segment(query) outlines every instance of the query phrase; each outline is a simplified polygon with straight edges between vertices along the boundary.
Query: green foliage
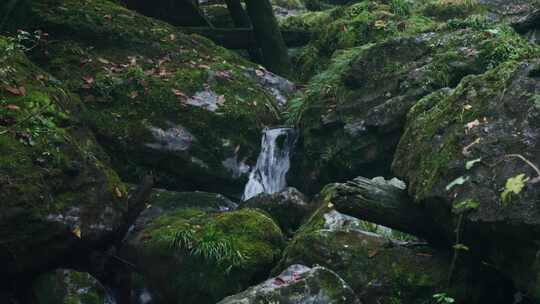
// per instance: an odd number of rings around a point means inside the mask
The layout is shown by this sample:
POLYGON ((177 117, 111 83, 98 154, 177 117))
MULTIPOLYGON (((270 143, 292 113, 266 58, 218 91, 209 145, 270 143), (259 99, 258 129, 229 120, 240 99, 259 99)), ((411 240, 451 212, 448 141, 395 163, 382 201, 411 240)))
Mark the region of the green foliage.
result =
POLYGON ((454 303, 455 301, 455 299, 449 296, 445 293, 436 293, 438 294, 434 294, 433 297, 435 300, 437 304, 447 304, 454 303))
POLYGON ((173 238, 171 246, 176 250, 183 250, 192 256, 198 257, 210 263, 214 263, 222 267, 224 267, 226 272, 230 272, 232 268, 240 266, 245 259, 243 255, 235 248, 233 239, 210 226, 210 227, 198 233, 194 230, 188 228, 178 231, 173 238))
POLYGON ((470 199, 457 203, 454 204, 453 207, 454 212, 458 213, 462 213, 462 212, 476 209, 479 207, 479 203, 477 201, 470 199))
POLYGON ((501 26, 495 28, 489 29, 485 31, 486 35, 491 37, 493 39, 486 39, 480 47, 481 55, 481 59, 489 68, 493 68, 501 63, 513 60, 519 60, 528 58, 540 54, 540 50, 538 46, 534 46, 517 34, 514 29, 508 26, 501 26))
POLYGON ((405 0, 391 0, 391 1, 390 5, 393 12, 395 14, 403 16, 408 15, 411 11, 411 4, 409 1, 405 0))
POLYGON ((516 195, 520 194, 529 178, 524 174, 520 174, 518 175, 507 179, 504 191, 501 193, 501 197, 502 203, 506 205, 510 202, 511 196, 511 195, 515 194, 516 195))

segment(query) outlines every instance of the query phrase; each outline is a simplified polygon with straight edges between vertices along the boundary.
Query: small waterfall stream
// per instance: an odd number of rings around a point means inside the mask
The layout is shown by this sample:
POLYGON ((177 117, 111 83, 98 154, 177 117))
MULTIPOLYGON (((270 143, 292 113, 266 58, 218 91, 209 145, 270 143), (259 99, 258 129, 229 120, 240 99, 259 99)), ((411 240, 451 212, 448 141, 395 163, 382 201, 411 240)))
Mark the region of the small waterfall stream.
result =
POLYGON ((250 173, 249 180, 244 189, 243 200, 247 200, 260 193, 275 193, 281 191, 287 186, 286 179, 286 175, 290 167, 290 157, 296 141, 297 135, 295 130, 291 128, 277 128, 273 129, 266 129, 263 133, 261 144, 261 151, 258 157, 256 165, 250 173))

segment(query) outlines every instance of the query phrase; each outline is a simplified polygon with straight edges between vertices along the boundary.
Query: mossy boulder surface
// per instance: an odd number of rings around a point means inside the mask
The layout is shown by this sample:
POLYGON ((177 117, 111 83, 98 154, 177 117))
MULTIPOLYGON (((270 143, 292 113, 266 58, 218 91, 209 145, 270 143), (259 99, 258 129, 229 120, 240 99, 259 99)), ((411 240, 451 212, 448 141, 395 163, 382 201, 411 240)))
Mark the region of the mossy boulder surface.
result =
POLYGON ((403 132, 408 111, 419 99, 442 88, 456 86, 465 75, 480 74, 508 60, 523 57, 531 57, 538 53, 537 48, 523 39, 509 26, 495 24, 475 17, 467 19, 452 19, 433 32, 390 38, 380 42, 348 49, 335 56, 329 68, 311 79, 303 96, 290 102, 291 117, 302 129, 299 152, 292 164, 290 184, 309 194, 316 193, 326 183, 351 179, 360 174, 369 177, 388 174, 395 149, 403 132))
POLYGON ((350 287, 337 274, 330 270, 319 266, 311 268, 301 265, 291 265, 278 276, 270 279, 258 285, 251 287, 245 291, 236 295, 228 297, 217 303, 220 304, 271 304, 286 303, 299 304, 303 303, 324 304, 359 304, 361 303, 350 287))
MULTIPOLYGON (((426 246, 406 246, 407 242, 392 241, 377 234, 364 231, 366 223, 352 217, 341 214, 333 209, 330 201, 322 198, 323 205, 315 213, 308 222, 303 225, 286 248, 283 258, 273 272, 278 272, 290 265, 296 264, 311 265, 319 265, 334 271, 349 284, 363 303, 394 303, 398 301, 405 303, 420 303, 424 300, 429 300, 433 294, 445 287, 448 264, 448 256, 438 253, 426 246)), ((323 196, 330 197, 330 192, 323 196)), ((331 191, 329 187, 324 191, 331 191)))
POLYGON ((3 270, 2 280, 11 283, 13 278, 23 273, 31 274, 51 269, 68 260, 67 254, 76 247, 81 248, 106 240, 118 227, 127 209, 127 189, 115 172, 107 164, 107 157, 88 130, 81 126, 80 122, 73 118, 81 109, 81 101, 53 77, 31 63, 11 40, 0 36, 0 155, 0 229, 0 266, 3 270))
MULTIPOLYGON (((48 32, 50 43, 44 43, 32 53, 32 59, 67 84, 68 88, 79 94, 85 103, 87 111, 82 116, 92 128, 98 139, 112 156, 114 168, 127 180, 135 181, 138 174, 149 167, 159 173, 161 185, 171 189, 212 191, 238 196, 245 182, 250 164, 255 162, 259 149, 260 133, 263 127, 275 124, 279 119, 280 106, 286 101, 287 91, 294 89, 290 83, 250 63, 234 53, 215 45, 204 38, 186 35, 170 25, 142 16, 106 0, 79 1, 73 0, 41 0, 32 2, 29 11, 32 18, 19 26, 28 29, 42 29, 48 32)), ((20 20, 10 20, 16 25, 20 20)))
POLYGON ((42 275, 38 278, 35 284, 34 291, 36 295, 37 304, 101 304, 105 303, 107 296, 106 292, 100 283, 88 273, 83 273, 65 269, 58 269, 56 271, 42 275))
POLYGON ((409 191, 419 204, 426 204, 450 235, 460 217, 467 223, 463 236, 465 245, 471 246, 473 254, 490 255, 488 262, 510 273, 518 285, 536 298, 540 298, 538 275, 538 261, 532 253, 537 252, 540 228, 539 190, 536 184, 539 174, 537 166, 540 161, 537 141, 540 128, 540 108, 538 102, 540 61, 536 59, 504 63, 483 75, 466 77, 455 90, 434 93, 421 100, 411 109, 405 133, 400 142, 393 165, 394 172, 410 181, 409 191), (520 260, 529 266, 518 266, 520 260))
POLYGON ((241 208, 256 208, 267 212, 278 224, 284 233, 291 234, 298 229, 307 216, 311 213, 316 206, 312 205, 304 195, 295 188, 288 188, 278 193, 270 194, 262 193, 241 204, 241 208))
POLYGON ((279 258, 283 244, 283 237, 279 228, 269 217, 257 211, 249 209, 227 212, 206 212, 196 208, 186 209, 179 207, 145 223, 143 227, 135 227, 134 232, 128 239, 122 254, 125 259, 136 265, 148 283, 150 289, 160 302, 169 303, 215 303, 226 296, 242 291, 249 286, 266 278, 270 269, 279 258))

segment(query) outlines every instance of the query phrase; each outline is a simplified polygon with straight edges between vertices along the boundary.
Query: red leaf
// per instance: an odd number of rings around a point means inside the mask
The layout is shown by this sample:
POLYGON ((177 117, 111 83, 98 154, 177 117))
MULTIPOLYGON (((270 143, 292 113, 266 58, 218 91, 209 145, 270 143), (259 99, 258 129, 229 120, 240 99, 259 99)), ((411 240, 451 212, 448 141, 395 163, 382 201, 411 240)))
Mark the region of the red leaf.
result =
POLYGON ((376 250, 368 250, 368 257, 371 258, 375 257, 378 253, 376 250))
POLYGON ((275 279, 273 283, 276 285, 282 285, 286 283, 284 280, 278 277, 278 278, 275 279))

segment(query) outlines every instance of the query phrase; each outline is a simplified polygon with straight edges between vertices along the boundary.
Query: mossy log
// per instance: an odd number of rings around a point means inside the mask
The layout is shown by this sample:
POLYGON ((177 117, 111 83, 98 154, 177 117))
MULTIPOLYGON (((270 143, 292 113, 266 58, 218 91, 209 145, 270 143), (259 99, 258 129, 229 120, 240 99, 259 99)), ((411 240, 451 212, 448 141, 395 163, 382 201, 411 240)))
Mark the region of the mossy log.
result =
MULTIPOLYGON (((236 29, 224 28, 196 27, 182 27, 181 31, 188 34, 196 34, 207 37, 215 43, 230 49, 247 49, 257 47, 257 43, 254 32, 249 28, 234 28, 236 29)), ((306 31, 286 30, 281 31, 284 40, 287 47, 298 47, 306 45, 310 41, 311 33, 306 31)))
POLYGON ((405 189, 397 186, 396 183, 385 181, 381 179, 370 179, 358 177, 353 180, 345 183, 331 185, 325 191, 330 195, 329 199, 337 211, 364 220, 382 225, 418 236, 426 239, 435 244, 448 244, 444 231, 440 228, 420 205, 415 205, 408 196, 405 189))

